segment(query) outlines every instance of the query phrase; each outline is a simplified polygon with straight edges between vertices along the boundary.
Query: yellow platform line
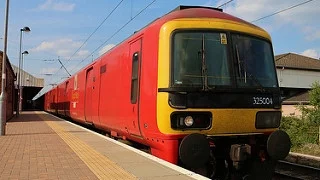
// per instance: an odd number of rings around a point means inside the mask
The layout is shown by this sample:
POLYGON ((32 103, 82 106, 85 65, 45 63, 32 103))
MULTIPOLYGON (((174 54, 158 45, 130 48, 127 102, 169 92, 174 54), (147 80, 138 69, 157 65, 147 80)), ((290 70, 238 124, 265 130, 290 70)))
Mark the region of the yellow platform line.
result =
POLYGON ((64 141, 79 157, 90 169, 99 179, 117 179, 121 180, 126 179, 136 179, 138 178, 129 173, 112 161, 107 158, 107 157, 101 154, 95 150, 75 136, 65 130, 64 128, 53 121, 46 121, 45 117, 39 114, 40 117, 61 137, 64 141))

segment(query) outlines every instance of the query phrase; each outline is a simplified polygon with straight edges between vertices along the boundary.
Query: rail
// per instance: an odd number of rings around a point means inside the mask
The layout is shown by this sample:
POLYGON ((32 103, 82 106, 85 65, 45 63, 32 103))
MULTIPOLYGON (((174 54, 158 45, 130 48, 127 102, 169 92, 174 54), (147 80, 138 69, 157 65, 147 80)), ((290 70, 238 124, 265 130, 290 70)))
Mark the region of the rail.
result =
POLYGON ((320 180, 320 168, 311 167, 311 166, 302 165, 285 161, 278 161, 278 163, 275 170, 275 175, 274 179, 292 179, 311 180, 320 180))

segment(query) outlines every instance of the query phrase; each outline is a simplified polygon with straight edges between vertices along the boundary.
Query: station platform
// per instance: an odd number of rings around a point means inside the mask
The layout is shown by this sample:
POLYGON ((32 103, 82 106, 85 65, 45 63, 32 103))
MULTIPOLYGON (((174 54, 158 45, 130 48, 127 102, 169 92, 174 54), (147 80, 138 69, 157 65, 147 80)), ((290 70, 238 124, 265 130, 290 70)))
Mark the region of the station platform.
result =
POLYGON ((207 178, 167 162, 141 151, 102 135, 91 131, 42 111, 29 111, 23 113, 7 122, 5 136, 0 136, 0 179, 76 179, 112 179, 125 180, 129 179, 156 180, 164 180, 171 179, 178 180, 201 179, 207 179, 207 178))

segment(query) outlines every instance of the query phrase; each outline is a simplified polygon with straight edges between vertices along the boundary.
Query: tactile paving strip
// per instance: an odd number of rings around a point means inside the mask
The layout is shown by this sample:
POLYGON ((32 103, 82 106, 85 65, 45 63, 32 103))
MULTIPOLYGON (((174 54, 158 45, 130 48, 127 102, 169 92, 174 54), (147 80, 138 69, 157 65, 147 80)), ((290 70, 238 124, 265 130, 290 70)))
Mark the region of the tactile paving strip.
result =
POLYGON ((112 161, 110 160, 105 156, 101 154, 76 137, 70 133, 64 130, 65 129, 53 121, 46 121, 45 117, 42 116, 44 115, 39 114, 40 117, 59 135, 64 141, 80 158, 90 169, 99 179, 117 179, 121 180, 125 179, 128 180, 133 179, 137 179, 135 176, 127 172, 122 168, 112 161))

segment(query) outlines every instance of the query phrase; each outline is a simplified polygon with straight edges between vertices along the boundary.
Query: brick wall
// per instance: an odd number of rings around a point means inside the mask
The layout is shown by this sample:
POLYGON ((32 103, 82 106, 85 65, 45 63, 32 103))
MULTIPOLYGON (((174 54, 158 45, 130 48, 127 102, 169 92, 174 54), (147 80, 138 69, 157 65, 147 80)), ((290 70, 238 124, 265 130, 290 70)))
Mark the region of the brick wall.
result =
MULTIPOLYGON (((15 86, 14 88, 15 75, 8 58, 7 57, 6 70, 6 81, 5 85, 6 99, 6 119, 7 121, 14 116, 14 108, 15 86)), ((0 51, 0 76, 2 73, 2 65, 3 53, 4 52, 0 51)), ((0 82, 0 89, 1 91, 1 86, 2 84, 0 80, 0 82)), ((1 76, 0 78, 1 80, 1 76)))

